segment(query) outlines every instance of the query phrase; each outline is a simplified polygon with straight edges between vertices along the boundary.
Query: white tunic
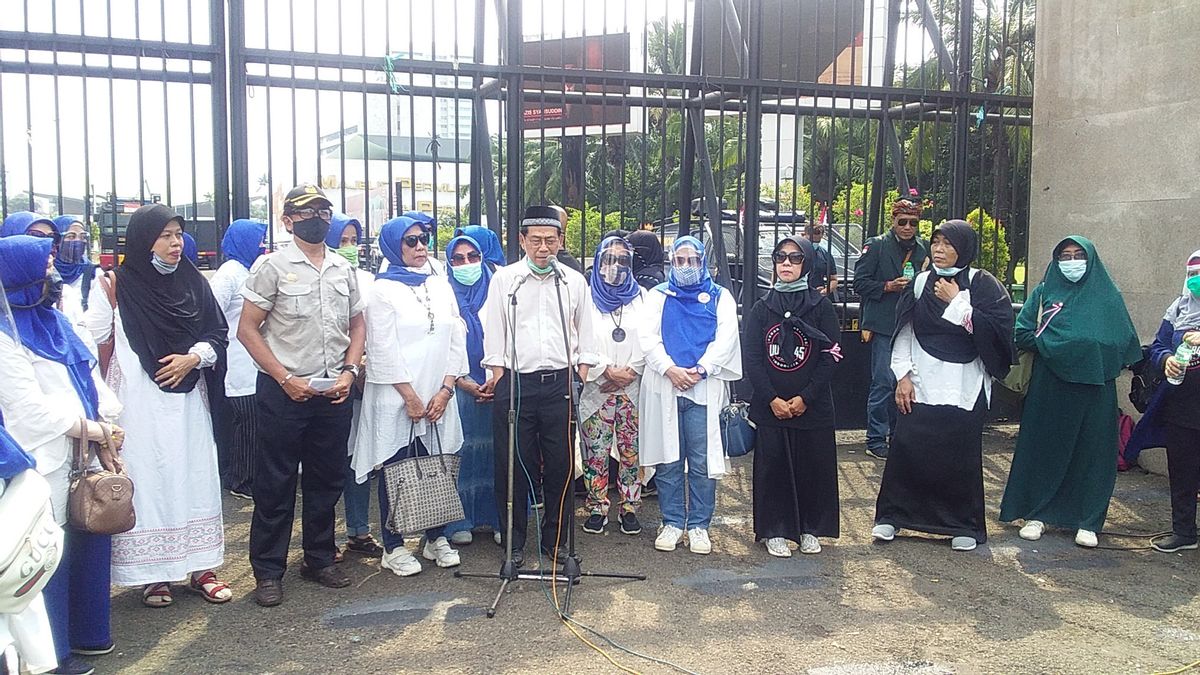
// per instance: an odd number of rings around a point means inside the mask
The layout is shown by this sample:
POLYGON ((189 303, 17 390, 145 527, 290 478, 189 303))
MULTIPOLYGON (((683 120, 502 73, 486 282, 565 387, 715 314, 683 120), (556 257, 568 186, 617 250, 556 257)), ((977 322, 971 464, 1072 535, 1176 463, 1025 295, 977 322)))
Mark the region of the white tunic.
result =
POLYGON ((237 338, 237 333, 244 301, 241 292, 250 271, 241 263, 235 260, 229 260, 222 264, 209 280, 212 292, 227 321, 228 329, 227 370, 225 380, 225 393, 227 397, 237 397, 253 395, 256 391, 257 370, 248 352, 237 338))
MULTIPOLYGON (((181 580, 192 572, 213 569, 223 563, 224 545, 222 512, 215 444, 203 375, 190 393, 182 394, 164 393, 143 369, 127 338, 118 308, 115 314, 115 347, 107 381, 126 407, 118 422, 127 433, 122 456, 134 485, 135 529, 112 537, 112 583, 127 586, 181 580)), ((211 367, 216 355, 208 343, 198 343, 191 351, 201 357, 202 367, 211 367)), ((101 342, 110 336, 98 335, 101 342)))
POLYGON ((524 258, 512 264, 497 268, 490 283, 487 299, 480 313, 484 336, 483 366, 511 369, 511 341, 509 328, 512 323, 512 296, 517 296, 515 330, 517 345, 516 372, 523 373, 563 369, 588 362, 580 359, 580 336, 590 333, 590 315, 583 311, 583 300, 590 292, 582 275, 568 268, 560 267, 563 277, 560 281, 555 275, 538 276, 530 268, 524 258), (563 334, 564 317, 571 351, 569 363, 563 334), (559 302, 560 296, 562 301, 561 314, 559 302))
MULTIPOLYGON (((361 417, 362 403, 361 397, 354 395, 352 401, 353 409, 350 434, 347 445, 347 455, 353 455, 357 443, 358 431, 361 417)), ((374 275, 365 270, 357 269, 356 274, 361 301, 365 312, 373 295, 374 275)))
POLYGON ((371 301, 366 311, 368 368, 352 463, 358 483, 365 482, 371 471, 418 438, 431 453, 456 453, 461 448, 463 437, 457 406, 451 399, 438 423, 431 426, 424 418, 414 424, 407 414, 404 400, 393 384, 409 383, 423 403, 427 404, 442 386, 446 376, 458 377, 467 373, 464 323, 460 317, 456 299, 444 273, 435 272, 420 286, 413 287, 394 280, 378 279, 374 282, 371 301), (430 310, 433 314, 433 329, 430 333, 430 310), (428 310, 425 301, 428 291, 428 310))
POLYGON ((608 393, 600 392, 600 385, 607 380, 602 375, 607 367, 632 367, 639 375, 644 371, 645 361, 639 338, 639 326, 646 321, 646 292, 639 288, 639 294, 632 301, 613 313, 605 313, 595 306, 590 293, 585 296, 585 311, 590 317, 590 332, 583 337, 581 361, 592 364, 579 401, 579 417, 581 421, 586 420, 598 411, 611 396, 624 395, 629 398, 636 409, 639 405, 640 377, 619 391, 608 393), (612 334, 617 327, 625 332, 625 339, 620 342, 615 341, 612 334))
MULTIPOLYGON (((917 402, 928 405, 952 405, 968 411, 974 410, 980 391, 984 391, 986 401, 990 403, 992 379, 987 373, 981 358, 977 357, 970 363, 956 363, 940 360, 926 352, 916 339, 910 322, 901 329, 894 338, 891 360, 891 368, 898 381, 909 375, 914 388, 914 394, 917 402)), ((970 290, 964 289, 959 292, 943 312, 942 319, 952 324, 966 327, 970 332, 971 318, 970 290)), ((919 275, 913 282, 923 289, 925 278, 919 275)))
MULTIPOLYGON (((646 317, 640 327, 640 341, 645 357, 646 366, 642 377, 639 434, 639 455, 643 466, 671 463, 680 460, 680 447, 678 433, 678 397, 685 394, 676 390, 664 373, 674 364, 663 345, 661 326, 665 296, 663 292, 655 290, 646 294, 646 317)), ((715 338, 707 347, 699 362, 708 375, 701 394, 693 393, 689 398, 706 406, 707 467, 709 478, 722 478, 726 467, 718 417, 729 399, 727 382, 741 379, 742 362, 735 301, 730 292, 722 289, 717 304, 717 328, 715 338)))

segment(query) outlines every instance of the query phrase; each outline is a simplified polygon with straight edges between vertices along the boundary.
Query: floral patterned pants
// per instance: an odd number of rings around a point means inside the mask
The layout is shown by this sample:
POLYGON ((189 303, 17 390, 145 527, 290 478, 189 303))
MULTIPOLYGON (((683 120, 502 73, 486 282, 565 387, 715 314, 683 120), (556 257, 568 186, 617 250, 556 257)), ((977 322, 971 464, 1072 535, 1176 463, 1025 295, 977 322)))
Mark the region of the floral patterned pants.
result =
POLYGON ((633 512, 640 501, 641 485, 639 478, 638 432, 638 411, 629 398, 623 395, 611 395, 598 411, 586 419, 582 425, 584 477, 588 492, 586 506, 590 513, 607 516, 610 504, 608 497, 610 451, 615 441, 619 461, 618 488, 624 512, 633 512))

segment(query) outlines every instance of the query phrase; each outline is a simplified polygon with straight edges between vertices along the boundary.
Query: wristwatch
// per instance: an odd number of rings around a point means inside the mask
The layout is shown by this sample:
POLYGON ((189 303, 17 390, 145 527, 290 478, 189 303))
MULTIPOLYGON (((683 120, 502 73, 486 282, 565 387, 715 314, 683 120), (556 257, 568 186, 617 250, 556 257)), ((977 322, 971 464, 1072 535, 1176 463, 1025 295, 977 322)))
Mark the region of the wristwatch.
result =
POLYGON ((706 379, 708 374, 706 370, 701 366, 697 364, 696 370, 702 379, 706 379))
POLYGON ((353 364, 347 364, 339 367, 339 373, 351 372, 356 379, 360 375, 360 370, 358 366, 353 364))

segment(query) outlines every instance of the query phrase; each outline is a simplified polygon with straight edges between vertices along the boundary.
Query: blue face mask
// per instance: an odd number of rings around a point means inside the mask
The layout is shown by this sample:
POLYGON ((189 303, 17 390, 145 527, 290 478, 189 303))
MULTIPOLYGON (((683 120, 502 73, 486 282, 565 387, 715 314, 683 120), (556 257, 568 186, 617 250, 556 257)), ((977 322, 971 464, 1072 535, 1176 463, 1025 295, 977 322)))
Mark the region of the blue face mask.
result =
POLYGON ((959 267, 940 268, 936 266, 932 266, 938 277, 953 277, 958 275, 965 268, 959 267))
POLYGON ((452 266, 451 270, 456 280, 464 285, 471 286, 478 282, 482 275, 482 262, 478 263, 469 263, 457 266, 452 266))
POLYGON ((1058 262, 1060 270, 1065 277, 1073 283, 1077 282, 1085 275, 1087 268, 1087 260, 1064 260, 1058 262))
POLYGON ((672 269, 672 274, 677 285, 683 287, 689 287, 697 284, 701 281, 702 272, 700 268, 688 266, 674 266, 672 269))
POLYGON ((779 292, 794 292, 805 291, 809 289, 809 284, 808 275, 806 274, 800 278, 791 282, 776 281, 772 287, 779 292))
POLYGON ((161 275, 167 275, 175 272, 178 267, 178 263, 172 264, 165 261, 154 253, 152 253, 151 263, 161 275))

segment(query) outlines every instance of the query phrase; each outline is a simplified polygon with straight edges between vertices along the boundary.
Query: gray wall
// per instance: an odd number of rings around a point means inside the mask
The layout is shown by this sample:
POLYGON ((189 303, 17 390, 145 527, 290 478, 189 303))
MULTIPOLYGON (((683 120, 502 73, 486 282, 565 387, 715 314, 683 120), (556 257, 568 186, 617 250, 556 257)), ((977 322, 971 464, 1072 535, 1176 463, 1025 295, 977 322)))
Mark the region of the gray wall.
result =
POLYGON ((1040 281, 1054 246, 1067 234, 1083 234, 1095 242, 1101 258, 1123 292, 1132 317, 1144 339, 1153 337, 1167 305, 1182 291, 1186 256, 1200 247, 1200 0, 1041 0, 1037 3, 1029 283, 1040 281))

